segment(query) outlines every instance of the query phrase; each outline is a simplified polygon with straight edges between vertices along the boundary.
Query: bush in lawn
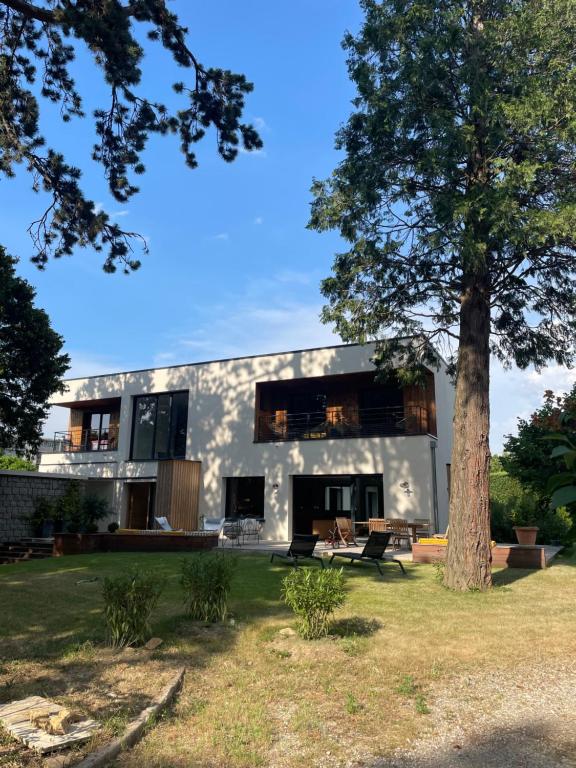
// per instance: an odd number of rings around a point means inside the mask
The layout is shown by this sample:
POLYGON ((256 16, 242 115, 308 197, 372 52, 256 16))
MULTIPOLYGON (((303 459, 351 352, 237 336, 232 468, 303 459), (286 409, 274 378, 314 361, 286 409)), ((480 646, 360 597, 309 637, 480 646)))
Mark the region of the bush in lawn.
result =
POLYGON ((303 639, 316 639, 327 636, 332 615, 335 609, 343 604, 345 600, 343 569, 326 569, 320 570, 308 568, 295 568, 283 581, 283 599, 298 617, 298 630, 303 639))
POLYGON ((227 615, 228 607, 228 600, 233 576, 236 565, 236 559, 230 555, 202 553, 183 560, 181 567, 181 583, 184 593, 184 602, 188 616, 193 619, 208 622, 223 621, 227 615))
POLYGON ((151 572, 146 573, 136 569, 128 574, 105 578, 103 587, 104 609, 109 644, 117 648, 142 644, 150 637, 150 619, 162 591, 162 586, 157 575, 151 572))

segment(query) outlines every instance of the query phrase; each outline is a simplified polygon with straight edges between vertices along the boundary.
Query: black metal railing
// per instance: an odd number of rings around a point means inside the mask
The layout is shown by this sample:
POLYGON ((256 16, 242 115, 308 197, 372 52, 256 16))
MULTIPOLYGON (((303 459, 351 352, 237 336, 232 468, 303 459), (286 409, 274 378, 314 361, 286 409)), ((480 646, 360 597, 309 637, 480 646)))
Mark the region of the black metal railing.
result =
POLYGON ((396 406, 362 409, 329 407, 324 411, 305 413, 288 413, 281 411, 272 414, 260 413, 257 417, 256 442, 275 442, 301 440, 328 439, 426 434, 428 430, 428 409, 418 406, 396 406))
POLYGON ((61 453, 66 452, 113 451, 117 450, 118 444, 118 427, 109 427, 104 429, 72 429, 68 431, 59 431, 55 432, 51 450, 43 449, 47 452, 61 453))

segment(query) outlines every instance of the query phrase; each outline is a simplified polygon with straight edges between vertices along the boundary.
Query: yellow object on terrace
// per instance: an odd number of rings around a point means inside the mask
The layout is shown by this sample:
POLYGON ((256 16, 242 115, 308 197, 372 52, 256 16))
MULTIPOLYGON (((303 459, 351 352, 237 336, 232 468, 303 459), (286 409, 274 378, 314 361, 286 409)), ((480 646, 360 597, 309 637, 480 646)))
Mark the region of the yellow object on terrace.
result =
POLYGON ((154 530, 140 529, 120 528, 115 532, 118 534, 145 535, 153 534, 156 535, 182 535, 186 533, 183 531, 174 531, 154 530))
MULTIPOLYGON (((448 542, 448 538, 420 538, 417 543, 419 544, 430 545, 447 546, 448 542)), ((492 540, 490 543, 491 548, 494 548, 496 546, 496 542, 492 540)))

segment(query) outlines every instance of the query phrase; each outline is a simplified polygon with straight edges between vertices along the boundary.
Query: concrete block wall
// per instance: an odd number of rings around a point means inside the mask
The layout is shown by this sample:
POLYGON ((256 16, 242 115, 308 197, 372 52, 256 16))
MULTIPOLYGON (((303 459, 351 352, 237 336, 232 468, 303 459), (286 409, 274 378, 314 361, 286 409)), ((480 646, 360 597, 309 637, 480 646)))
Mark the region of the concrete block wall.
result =
POLYGON ((12 540, 33 535, 34 531, 28 520, 34 511, 36 499, 40 497, 57 498, 64 494, 66 487, 73 478, 56 476, 42 473, 11 471, 0 471, 0 542, 12 540))

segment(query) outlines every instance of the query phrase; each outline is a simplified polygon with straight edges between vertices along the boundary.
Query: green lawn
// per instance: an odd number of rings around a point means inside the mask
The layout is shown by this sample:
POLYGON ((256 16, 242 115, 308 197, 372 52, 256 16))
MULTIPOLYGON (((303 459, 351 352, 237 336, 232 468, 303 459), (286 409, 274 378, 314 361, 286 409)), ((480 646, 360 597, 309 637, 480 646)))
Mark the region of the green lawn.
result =
POLYGON ((174 668, 183 663, 188 669, 185 687, 173 714, 163 719, 136 749, 122 757, 120 765, 229 767, 321 765, 329 751, 334 766, 352 753, 368 757, 384 753, 426 727, 426 703, 447 673, 510 667, 519 659, 533 663, 574 652, 576 558, 564 558, 545 571, 502 570, 495 575, 496 586, 489 594, 453 594, 440 587, 432 566, 408 566, 405 579, 395 565, 387 566, 385 579, 369 566, 345 567, 348 598, 345 606, 338 614, 334 637, 312 643, 278 633, 295 622, 279 598, 286 565, 269 565, 267 557, 240 555, 231 604, 234 623, 207 628, 183 618, 178 576, 180 554, 112 554, 61 558, 0 568, 0 701, 7 701, 33 692, 47 694, 92 713, 105 723, 105 734, 118 732, 127 719, 169 678, 174 668), (121 572, 135 563, 156 570, 165 587, 154 621, 154 633, 164 638, 164 645, 151 656, 139 650, 114 654, 103 647, 101 580, 105 575, 121 572))

